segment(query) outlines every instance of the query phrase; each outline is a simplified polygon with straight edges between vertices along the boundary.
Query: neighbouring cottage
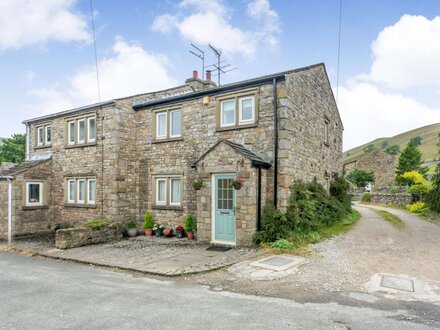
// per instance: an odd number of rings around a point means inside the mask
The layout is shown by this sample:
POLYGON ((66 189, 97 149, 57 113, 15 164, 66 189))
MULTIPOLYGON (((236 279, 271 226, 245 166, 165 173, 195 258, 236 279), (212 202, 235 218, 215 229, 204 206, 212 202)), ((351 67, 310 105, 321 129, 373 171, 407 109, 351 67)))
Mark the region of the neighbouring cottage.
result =
POLYGON ((19 235, 47 230, 57 223, 66 222, 79 225, 91 219, 99 218, 122 222, 133 219, 141 226, 144 213, 150 209, 156 222, 172 227, 183 223, 186 215, 192 212, 197 218, 198 237, 199 241, 242 246, 251 244, 253 235, 259 226, 262 206, 274 200, 278 208, 286 208, 289 201, 289 187, 295 179, 309 181, 315 178, 327 188, 333 178, 342 173, 342 124, 323 63, 307 67, 220 86, 209 80, 199 80, 196 70, 184 85, 161 91, 132 96, 99 103, 25 121, 27 132, 27 162, 0 172, 0 235, 6 237, 8 212, 8 188, 12 189, 12 211, 13 235, 19 235), (246 179, 242 190, 234 190, 230 182, 238 177, 246 179), (192 185, 193 180, 202 180, 204 185, 198 192, 192 185))
POLYGON ((345 175, 356 169, 360 169, 374 172, 375 176, 375 182, 371 186, 371 192, 388 192, 393 185, 395 180, 395 156, 388 154, 382 150, 377 149, 354 158, 350 159, 344 162, 343 168, 345 175))

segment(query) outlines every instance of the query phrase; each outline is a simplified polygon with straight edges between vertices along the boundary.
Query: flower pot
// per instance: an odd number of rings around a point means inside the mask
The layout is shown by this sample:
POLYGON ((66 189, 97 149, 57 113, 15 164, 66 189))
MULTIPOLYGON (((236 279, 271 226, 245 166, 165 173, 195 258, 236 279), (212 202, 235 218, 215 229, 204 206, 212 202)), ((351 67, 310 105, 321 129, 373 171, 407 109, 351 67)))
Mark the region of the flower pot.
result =
POLYGON ((195 190, 200 190, 202 188, 200 187, 194 187, 195 190))
POLYGON ((168 228, 167 228, 163 230, 163 235, 167 237, 169 237, 173 236, 173 230, 168 228))
POLYGON ((242 187, 242 185, 235 185, 232 187, 236 190, 240 190, 242 187))
POLYGON ((128 230, 127 228, 127 233, 129 237, 133 237, 137 236, 137 229, 135 228, 129 228, 128 230))
POLYGON ((183 238, 184 236, 184 231, 182 230, 176 230, 176 234, 177 238, 183 238))
POLYGON ((190 240, 194 240, 194 233, 192 231, 188 231, 190 232, 187 232, 188 239, 190 240))
POLYGON ((161 237, 163 232, 163 229, 157 229, 153 231, 155 232, 154 233, 156 237, 161 237))
POLYGON ((153 230, 150 228, 146 229, 145 230, 145 236, 149 236, 149 237, 153 236, 153 230))

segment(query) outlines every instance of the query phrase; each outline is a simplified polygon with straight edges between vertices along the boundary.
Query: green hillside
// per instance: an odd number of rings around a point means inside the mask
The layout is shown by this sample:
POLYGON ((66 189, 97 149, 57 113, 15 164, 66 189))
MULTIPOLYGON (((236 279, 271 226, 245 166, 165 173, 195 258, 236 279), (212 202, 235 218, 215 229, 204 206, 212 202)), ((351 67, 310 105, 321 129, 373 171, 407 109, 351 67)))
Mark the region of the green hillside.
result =
POLYGON ((439 157, 438 152, 438 148, 436 145, 438 142, 438 134, 440 131, 440 123, 430 125, 426 126, 402 133, 392 137, 379 138, 370 142, 349 150, 343 153, 344 162, 357 157, 364 153, 363 149, 370 144, 374 144, 376 149, 380 149, 383 141, 388 141, 389 145, 393 145, 396 144, 400 146, 401 150, 404 148, 411 138, 418 136, 423 138, 422 144, 418 147, 422 154, 422 160, 431 160, 439 157))

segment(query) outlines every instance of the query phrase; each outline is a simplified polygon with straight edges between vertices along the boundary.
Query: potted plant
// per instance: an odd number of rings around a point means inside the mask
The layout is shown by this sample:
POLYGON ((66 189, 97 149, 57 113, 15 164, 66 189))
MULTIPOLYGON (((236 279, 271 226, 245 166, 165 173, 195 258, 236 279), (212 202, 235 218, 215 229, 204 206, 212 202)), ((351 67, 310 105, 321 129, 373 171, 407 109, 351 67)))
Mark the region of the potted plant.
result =
POLYGON ((172 237, 174 233, 174 231, 170 228, 165 228, 163 231, 163 235, 166 237, 172 237))
POLYGON ((183 238, 184 236, 184 230, 183 226, 179 225, 175 227, 176 231, 176 234, 177 238, 183 238))
POLYGON ((235 190, 240 190, 242 187, 245 181, 243 178, 239 177, 236 178, 236 179, 231 182, 231 184, 235 190))
POLYGON ((161 237, 164 229, 164 226, 159 224, 154 224, 153 228, 152 228, 156 237, 161 237))
POLYGON ((184 227, 186 234, 187 232, 188 239, 193 240, 194 238, 194 230, 195 232, 197 228, 196 225, 196 220, 193 216, 192 214, 188 214, 185 220, 185 227, 184 227))
POLYGON ((145 230, 145 236, 153 236, 153 228, 155 224, 152 216, 150 212, 146 212, 144 219, 143 227, 145 230))
POLYGON ((199 190, 204 186, 204 182, 201 180, 196 180, 192 182, 192 184, 195 189, 195 190, 199 190))
POLYGON ((135 221, 131 220, 127 222, 127 233, 129 237, 135 237, 137 234, 137 230, 135 221))

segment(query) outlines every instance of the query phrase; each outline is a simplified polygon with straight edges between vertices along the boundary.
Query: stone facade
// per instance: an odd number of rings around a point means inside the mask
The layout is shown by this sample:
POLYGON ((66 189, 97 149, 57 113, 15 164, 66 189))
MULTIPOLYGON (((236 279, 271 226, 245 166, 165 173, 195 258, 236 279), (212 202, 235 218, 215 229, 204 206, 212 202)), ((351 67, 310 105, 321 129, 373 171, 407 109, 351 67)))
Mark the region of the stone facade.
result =
POLYGON ((372 199, 371 200, 372 203, 389 204, 397 205, 401 206, 405 206, 412 203, 412 195, 410 194, 376 194, 376 193, 371 195, 372 199))
MULTIPOLYGON (((256 229, 257 209, 257 198, 261 199, 263 205, 274 197, 274 87, 272 79, 261 79, 259 82, 249 81, 217 87, 213 83, 190 79, 186 85, 167 90, 124 98, 69 112, 29 121, 29 153, 31 158, 51 156, 50 190, 47 201, 47 217, 39 216, 45 227, 61 221, 79 225, 90 219, 103 219, 122 222, 133 219, 141 226, 145 211, 151 211, 155 221, 169 227, 184 223, 185 216, 189 213, 197 215, 199 240, 210 241, 212 220, 210 187, 213 174, 221 172, 245 177, 245 186, 237 194, 236 245, 249 245, 256 229), (249 125, 220 128, 218 124, 219 116, 218 110, 221 99, 237 97, 241 95, 252 95, 255 99, 256 115, 255 122, 249 125), (96 179, 96 202, 92 205, 67 205, 66 200, 66 179, 71 177, 90 177, 96 179), (96 116, 96 141, 79 146, 67 146, 67 120, 83 116, 96 116), (181 202, 179 206, 156 205, 154 197, 155 177, 178 176, 181 180, 181 202), (155 137, 155 115, 157 111, 172 111, 174 108, 181 111, 182 133, 179 138, 157 141, 155 137), (195 161, 222 139, 239 144, 268 160, 269 166, 261 171, 262 193, 257 197, 258 171, 250 159, 238 153, 226 144, 220 144, 203 160, 204 166, 194 166, 195 161), (52 142, 49 146, 36 147, 37 127, 46 124, 52 127, 52 142), (194 179, 203 179, 207 185, 198 192, 191 186, 194 179), (160 104, 149 105, 146 100, 166 100, 160 104), (136 107, 137 102, 144 102, 146 106, 136 107)), ((294 180, 310 180, 315 179, 327 186, 334 175, 341 174, 342 132, 343 128, 324 67, 320 64, 313 66, 276 75, 276 102, 278 114, 278 207, 284 208, 288 205, 289 187, 294 180)))
POLYGON ((391 186, 393 186, 395 179, 395 156, 388 154, 381 150, 374 150, 359 157, 353 160, 347 161, 344 165, 344 172, 347 174, 354 170, 355 168, 374 172, 376 179, 372 186, 372 192, 378 192, 389 191, 391 186))

